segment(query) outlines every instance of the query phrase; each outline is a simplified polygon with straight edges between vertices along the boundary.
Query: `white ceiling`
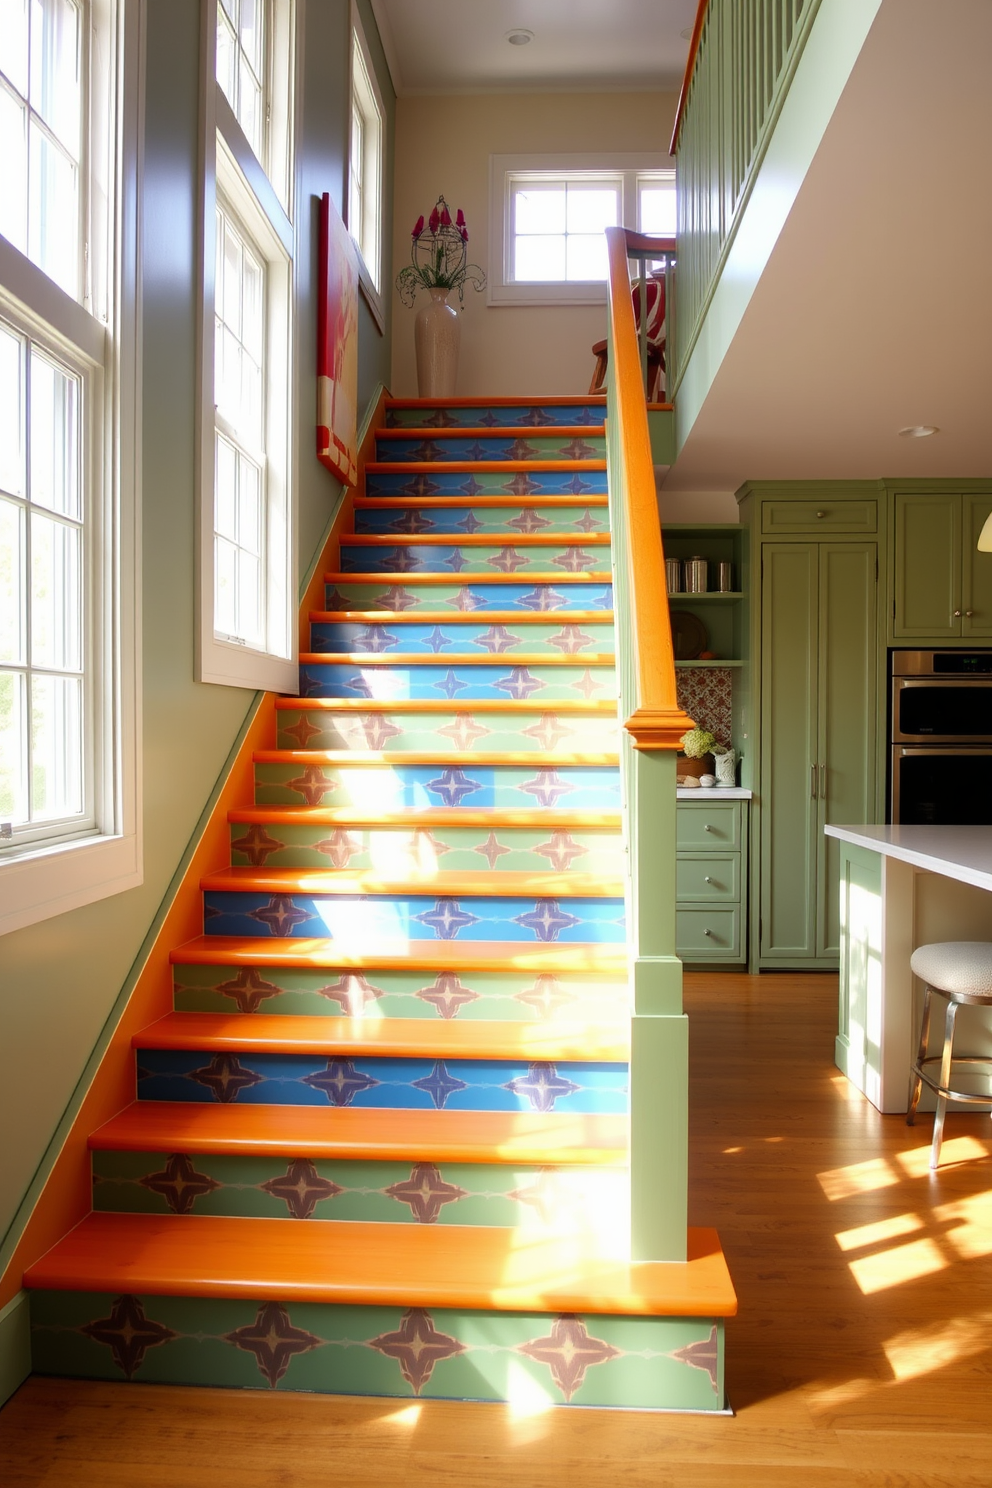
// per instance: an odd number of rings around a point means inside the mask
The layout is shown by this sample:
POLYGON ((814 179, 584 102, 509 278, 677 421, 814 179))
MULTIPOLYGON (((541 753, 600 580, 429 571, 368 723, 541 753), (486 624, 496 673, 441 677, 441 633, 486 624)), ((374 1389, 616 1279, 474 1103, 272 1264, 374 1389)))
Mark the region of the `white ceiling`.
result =
POLYGON ((681 33, 692 31, 697 0, 371 0, 397 95, 531 91, 677 90, 682 80, 689 42, 681 33), (525 46, 509 45, 505 34, 517 27, 533 32, 533 40, 525 46))

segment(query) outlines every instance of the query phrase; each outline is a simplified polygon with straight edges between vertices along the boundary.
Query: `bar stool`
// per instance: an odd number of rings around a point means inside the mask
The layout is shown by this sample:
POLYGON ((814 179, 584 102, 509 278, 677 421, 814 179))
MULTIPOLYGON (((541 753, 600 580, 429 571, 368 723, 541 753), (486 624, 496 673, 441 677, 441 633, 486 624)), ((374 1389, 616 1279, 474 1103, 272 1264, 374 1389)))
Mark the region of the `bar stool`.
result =
POLYGON ((948 1099, 965 1103, 986 1104, 992 1099, 990 1090, 980 1093, 952 1089, 950 1084, 953 1067, 965 1065, 979 1066, 992 1078, 992 1056, 954 1056, 952 1050, 956 1014, 960 1005, 992 1007, 992 942, 947 942, 929 944, 916 948, 911 957, 911 969, 925 984, 919 1048, 911 1073, 913 1079, 907 1124, 913 1125, 923 1082, 937 1094, 930 1162, 930 1169, 938 1168, 948 1099), (927 1056, 931 1007, 931 995, 936 992, 946 1000, 945 1035, 941 1055, 927 1056), (927 1070, 930 1065, 939 1065, 939 1076, 936 1080, 927 1070))

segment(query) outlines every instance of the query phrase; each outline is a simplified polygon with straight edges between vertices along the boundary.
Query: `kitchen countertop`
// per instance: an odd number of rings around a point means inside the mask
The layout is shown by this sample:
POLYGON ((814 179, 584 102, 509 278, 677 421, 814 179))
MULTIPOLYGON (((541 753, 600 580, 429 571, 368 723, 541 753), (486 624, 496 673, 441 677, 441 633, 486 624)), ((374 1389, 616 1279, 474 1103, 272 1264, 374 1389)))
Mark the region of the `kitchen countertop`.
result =
POLYGON ((829 825, 824 828, 826 834, 845 842, 904 862, 920 869, 992 891, 992 826, 859 825, 829 825))
POLYGON ((754 793, 749 789, 734 787, 689 788, 677 787, 676 794, 678 800, 707 799, 752 799, 754 793))

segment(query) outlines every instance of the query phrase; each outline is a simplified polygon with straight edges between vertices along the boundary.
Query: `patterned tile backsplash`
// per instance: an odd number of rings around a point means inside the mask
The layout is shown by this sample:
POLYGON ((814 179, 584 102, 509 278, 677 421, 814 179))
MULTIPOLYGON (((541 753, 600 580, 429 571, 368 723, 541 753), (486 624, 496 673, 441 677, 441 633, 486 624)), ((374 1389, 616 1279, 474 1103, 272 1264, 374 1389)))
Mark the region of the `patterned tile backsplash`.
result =
POLYGON ((677 685, 677 698, 679 705, 701 728, 711 731, 720 743, 730 746, 732 742, 733 701, 732 696, 733 672, 729 667, 679 668, 676 673, 677 685))

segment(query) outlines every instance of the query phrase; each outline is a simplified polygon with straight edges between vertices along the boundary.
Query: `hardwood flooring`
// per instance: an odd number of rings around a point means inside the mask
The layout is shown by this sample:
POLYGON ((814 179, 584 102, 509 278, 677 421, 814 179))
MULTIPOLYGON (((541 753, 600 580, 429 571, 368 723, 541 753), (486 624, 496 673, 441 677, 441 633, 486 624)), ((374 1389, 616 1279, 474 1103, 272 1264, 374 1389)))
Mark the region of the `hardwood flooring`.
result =
POLYGON ((910 1130, 899 1116, 882 1117, 855 1093, 832 1064, 837 979, 830 976, 698 974, 686 978, 692 1052, 692 1184, 690 1222, 718 1227, 740 1297, 740 1315, 728 1325, 728 1377, 733 1419, 560 1409, 530 1415, 501 1407, 29 1380, 0 1415, 0 1482, 11 1488, 320 1488, 370 1484, 377 1488, 648 1488, 988 1488, 992 1483, 992 1129, 986 1115, 951 1115, 940 1173, 928 1173, 929 1117, 910 1130))

